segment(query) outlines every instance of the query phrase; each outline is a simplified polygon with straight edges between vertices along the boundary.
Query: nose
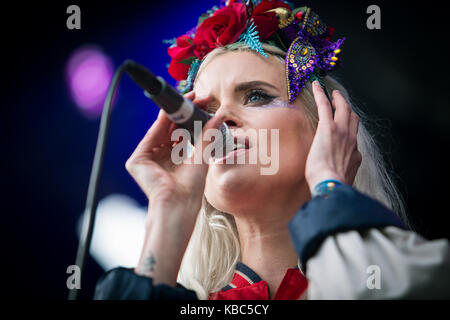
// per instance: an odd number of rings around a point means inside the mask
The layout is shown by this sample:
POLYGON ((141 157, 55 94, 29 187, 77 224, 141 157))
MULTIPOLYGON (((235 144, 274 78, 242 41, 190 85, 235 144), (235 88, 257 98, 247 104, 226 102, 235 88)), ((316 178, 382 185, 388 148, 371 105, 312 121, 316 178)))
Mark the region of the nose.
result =
POLYGON ((228 127, 237 127, 237 123, 234 121, 230 119, 228 120, 223 121, 226 123, 228 127))
POLYGON ((230 108, 225 106, 221 106, 216 112, 216 116, 223 116, 224 122, 225 123, 226 123, 228 127, 233 128, 231 127, 237 128, 242 126, 242 121, 238 115, 230 108))
MULTIPOLYGON (((214 116, 219 116, 223 115, 224 119, 224 123, 226 123, 228 127, 238 127, 242 125, 232 106, 229 106, 228 104, 224 104, 218 107, 212 109, 217 109, 214 116)), ((210 96, 203 98, 197 98, 192 101, 198 107, 206 111, 207 111, 212 104, 216 104, 215 99, 210 96)))

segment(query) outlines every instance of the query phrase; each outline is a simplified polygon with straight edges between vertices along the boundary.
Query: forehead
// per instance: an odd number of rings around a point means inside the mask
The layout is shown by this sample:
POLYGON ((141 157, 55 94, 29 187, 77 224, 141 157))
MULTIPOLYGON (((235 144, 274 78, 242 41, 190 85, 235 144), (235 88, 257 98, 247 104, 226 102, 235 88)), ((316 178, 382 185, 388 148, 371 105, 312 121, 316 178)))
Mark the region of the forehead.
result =
POLYGON ((259 81, 264 81, 269 83, 276 87, 282 92, 286 92, 286 82, 284 72, 284 62, 271 55, 267 58, 255 53, 246 51, 230 51, 212 58, 203 68, 197 77, 195 84, 195 90, 198 95, 208 94, 218 90, 232 90, 234 85, 242 82, 259 81))

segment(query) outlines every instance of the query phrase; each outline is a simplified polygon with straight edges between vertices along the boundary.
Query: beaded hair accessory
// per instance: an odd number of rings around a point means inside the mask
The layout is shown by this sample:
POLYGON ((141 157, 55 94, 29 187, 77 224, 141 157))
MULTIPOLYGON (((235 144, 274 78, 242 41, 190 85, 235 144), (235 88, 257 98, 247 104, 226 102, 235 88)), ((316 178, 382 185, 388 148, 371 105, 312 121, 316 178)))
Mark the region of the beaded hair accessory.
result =
POLYGON ((222 0, 220 5, 213 8, 201 16, 197 26, 182 36, 165 42, 173 45, 167 50, 172 59, 169 68, 169 72, 178 82, 178 89, 183 93, 192 90, 194 80, 203 58, 216 47, 229 46, 239 42, 243 42, 256 52, 267 58, 267 54, 263 50, 262 43, 272 44, 286 52, 285 63, 285 72, 288 90, 288 96, 289 102, 293 102, 297 97, 308 81, 318 80, 321 86, 325 89, 322 79, 326 74, 341 65, 339 56, 345 37, 332 43, 331 38, 335 29, 327 26, 316 13, 306 6, 295 8, 288 2, 280 0, 249 0, 245 3, 232 0, 226 1, 222 0))

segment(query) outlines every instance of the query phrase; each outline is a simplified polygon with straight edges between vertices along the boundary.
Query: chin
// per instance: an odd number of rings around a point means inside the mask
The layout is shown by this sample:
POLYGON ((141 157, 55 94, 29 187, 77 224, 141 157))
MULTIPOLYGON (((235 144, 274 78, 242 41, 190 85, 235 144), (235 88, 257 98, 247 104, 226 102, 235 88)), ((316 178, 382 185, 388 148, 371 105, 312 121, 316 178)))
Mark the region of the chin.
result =
POLYGON ((231 165, 221 164, 217 164, 210 167, 208 173, 205 190, 205 194, 209 202, 220 211, 225 204, 226 203, 238 203, 242 201, 246 201, 254 195, 256 191, 255 186, 260 185, 259 181, 261 177, 260 170, 258 165, 238 164, 231 165))
POLYGON ((254 184, 260 178, 259 165, 239 164, 215 164, 210 170, 211 175, 209 181, 215 185, 214 188, 218 191, 227 193, 236 193, 248 188, 250 186, 254 184))

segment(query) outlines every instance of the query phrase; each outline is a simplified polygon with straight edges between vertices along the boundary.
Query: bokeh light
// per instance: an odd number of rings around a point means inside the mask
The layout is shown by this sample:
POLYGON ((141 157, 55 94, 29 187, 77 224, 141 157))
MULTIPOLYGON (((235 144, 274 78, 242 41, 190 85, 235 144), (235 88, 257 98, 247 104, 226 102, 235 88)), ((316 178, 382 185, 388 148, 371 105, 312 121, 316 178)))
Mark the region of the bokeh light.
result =
POLYGON ((99 48, 92 46, 85 46, 75 51, 68 60, 66 70, 66 77, 70 92, 73 99, 78 108, 88 117, 98 117, 102 112, 104 101, 106 97, 109 85, 113 75, 114 69, 111 59, 102 52, 99 48))
MULTIPOLYGON (((90 254, 105 271, 119 266, 131 268, 137 265, 145 237, 145 227, 148 208, 140 206, 138 202, 132 198, 124 194, 119 194, 115 193, 107 196, 100 200, 97 209, 93 234, 90 250, 90 254)), ((80 238, 84 215, 80 215, 77 233, 80 238)))

